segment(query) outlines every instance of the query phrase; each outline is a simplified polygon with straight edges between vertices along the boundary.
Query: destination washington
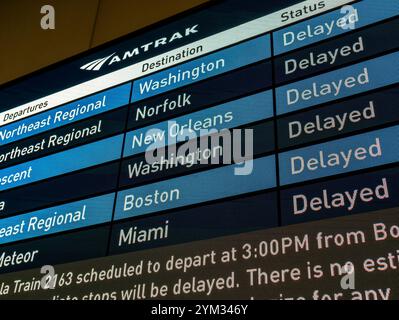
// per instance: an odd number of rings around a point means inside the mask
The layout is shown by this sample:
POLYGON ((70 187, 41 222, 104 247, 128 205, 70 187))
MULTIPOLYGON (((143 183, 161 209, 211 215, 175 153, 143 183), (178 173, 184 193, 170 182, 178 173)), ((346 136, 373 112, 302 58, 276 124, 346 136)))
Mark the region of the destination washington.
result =
POLYGON ((170 72, 164 77, 158 80, 150 79, 139 83, 139 93, 140 95, 152 93, 153 94, 158 90, 162 88, 168 87, 172 87, 178 85, 187 81, 195 81, 208 74, 213 72, 223 70, 226 66, 226 60, 222 58, 220 59, 205 63, 206 62, 198 62, 197 66, 193 67, 184 66, 176 71, 170 72))

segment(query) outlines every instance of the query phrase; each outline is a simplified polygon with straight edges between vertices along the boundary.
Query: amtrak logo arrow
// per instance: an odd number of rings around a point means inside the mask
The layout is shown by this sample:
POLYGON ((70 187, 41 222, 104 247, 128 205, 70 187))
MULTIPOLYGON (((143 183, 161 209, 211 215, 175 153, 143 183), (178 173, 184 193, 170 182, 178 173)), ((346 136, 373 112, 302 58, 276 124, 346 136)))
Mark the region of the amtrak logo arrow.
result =
POLYGON ((114 53, 104 58, 101 58, 90 62, 84 65, 79 69, 83 70, 98 71, 99 71, 104 64, 113 56, 114 56, 116 52, 114 52, 114 53))

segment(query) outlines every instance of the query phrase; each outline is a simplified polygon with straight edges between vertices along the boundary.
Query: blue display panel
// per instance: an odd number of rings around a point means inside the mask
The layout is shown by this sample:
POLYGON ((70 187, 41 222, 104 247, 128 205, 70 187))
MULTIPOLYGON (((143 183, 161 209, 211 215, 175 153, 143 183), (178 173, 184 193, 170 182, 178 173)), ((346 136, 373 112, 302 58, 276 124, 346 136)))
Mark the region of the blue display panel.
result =
POLYGON ((302 0, 232 0, 211 2, 187 15, 136 33, 0 88, 0 298, 28 297, 58 299, 132 299, 156 298, 154 286, 168 285, 169 291, 161 298, 214 299, 320 299, 335 291, 335 298, 378 298, 378 289, 390 287, 384 297, 399 300, 399 287, 393 285, 398 269, 373 272, 397 251, 399 200, 399 1, 302 0), (3 287, 16 277, 28 282, 41 277, 36 271, 44 265, 54 265, 59 282, 72 273, 74 284, 46 291, 37 283, 27 290, 6 291, 3 287), (337 292, 337 274, 341 275, 344 260, 356 264, 356 291, 337 292), (155 273, 139 271, 158 263, 164 267, 155 273), (119 272, 131 274, 123 279, 112 278, 119 272), (282 282, 279 271, 292 278, 282 282), (213 288, 200 289, 210 283, 213 288))

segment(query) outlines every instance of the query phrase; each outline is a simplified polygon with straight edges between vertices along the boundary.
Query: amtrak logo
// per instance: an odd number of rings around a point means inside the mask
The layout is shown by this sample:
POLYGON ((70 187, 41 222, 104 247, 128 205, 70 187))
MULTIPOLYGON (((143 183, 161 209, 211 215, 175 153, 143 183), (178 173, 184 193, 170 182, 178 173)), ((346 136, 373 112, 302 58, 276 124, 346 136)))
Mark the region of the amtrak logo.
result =
POLYGON ((190 27, 176 31, 170 34, 133 48, 127 51, 121 52, 115 52, 109 56, 94 60, 80 67, 81 70, 95 71, 99 71, 104 65, 109 66, 113 65, 114 63, 118 63, 140 56, 141 54, 149 52, 151 50, 156 49, 160 47, 165 46, 191 36, 199 32, 198 29, 199 25, 197 24, 190 27))
POLYGON ((101 58, 90 62, 84 65, 79 69, 83 70, 98 71, 99 71, 104 64, 112 57, 117 53, 115 51, 114 53, 104 58, 101 58))

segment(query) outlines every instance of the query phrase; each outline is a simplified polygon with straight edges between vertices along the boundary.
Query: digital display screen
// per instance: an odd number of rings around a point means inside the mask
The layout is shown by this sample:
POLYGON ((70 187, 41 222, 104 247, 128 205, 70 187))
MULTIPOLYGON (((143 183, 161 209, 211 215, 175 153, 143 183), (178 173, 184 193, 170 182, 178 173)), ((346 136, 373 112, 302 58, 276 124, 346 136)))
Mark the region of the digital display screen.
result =
POLYGON ((243 1, 231 0, 213 2, 59 63, 0 87, 0 299, 144 300, 154 299, 399 300, 399 230, 399 0, 298 0, 243 1))

